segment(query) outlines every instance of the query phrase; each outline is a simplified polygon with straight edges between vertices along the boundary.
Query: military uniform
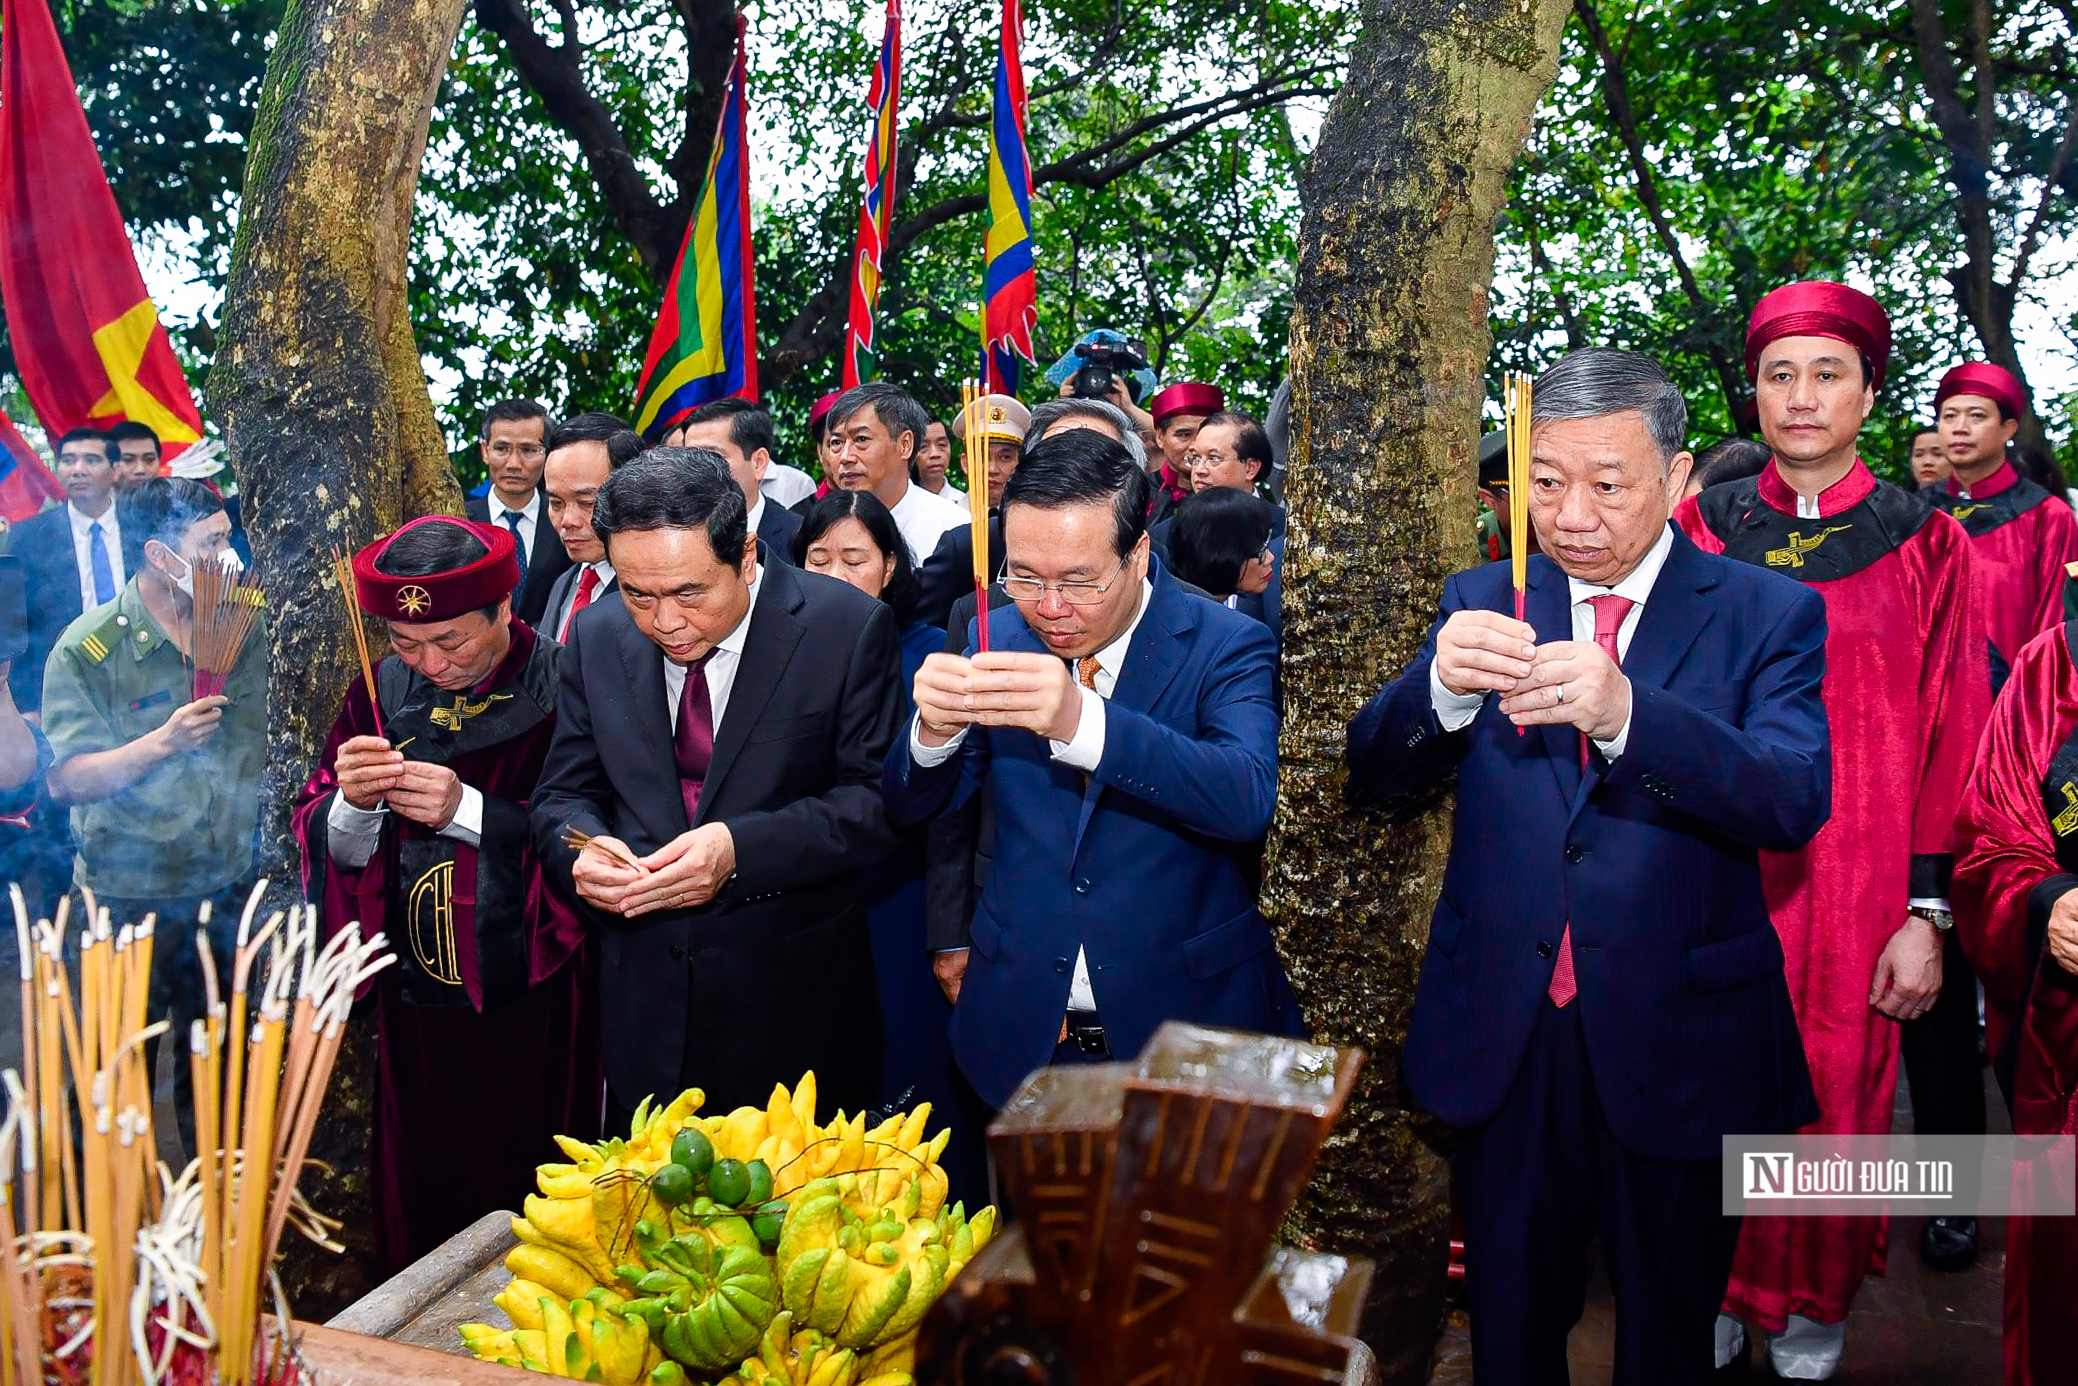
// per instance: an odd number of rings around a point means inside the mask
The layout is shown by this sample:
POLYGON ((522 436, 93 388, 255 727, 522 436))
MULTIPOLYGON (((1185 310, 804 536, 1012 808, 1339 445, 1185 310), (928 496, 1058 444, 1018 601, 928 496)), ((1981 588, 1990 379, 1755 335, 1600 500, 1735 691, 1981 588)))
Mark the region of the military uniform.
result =
MULTIPOLYGON (((192 933, 201 901, 213 900, 212 944, 225 987, 238 914, 255 874, 255 846, 267 727, 266 632, 263 623, 255 625, 225 686, 226 706, 214 738, 197 750, 164 760, 132 785, 101 800, 71 807, 75 884, 93 890, 119 924, 158 914, 150 1003, 154 1018, 172 1010, 174 1036, 183 1038, 203 1007, 202 981, 192 933)), ((162 727, 177 709, 193 700, 193 672, 186 658, 146 608, 134 577, 111 602, 87 612, 64 629, 46 663, 42 727, 57 762, 121 747, 162 727)), ((184 1141, 193 1145, 189 1067, 173 1064, 184 1141)))

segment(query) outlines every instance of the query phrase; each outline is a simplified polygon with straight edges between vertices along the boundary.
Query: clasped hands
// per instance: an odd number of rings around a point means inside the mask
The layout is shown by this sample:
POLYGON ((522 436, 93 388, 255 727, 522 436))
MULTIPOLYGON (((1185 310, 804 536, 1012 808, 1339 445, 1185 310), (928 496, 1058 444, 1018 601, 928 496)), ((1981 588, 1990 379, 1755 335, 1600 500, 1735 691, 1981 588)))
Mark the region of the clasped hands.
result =
POLYGON ((942 746, 970 725, 1019 727, 1060 742, 1072 741, 1079 724, 1082 705, 1080 693, 1063 660, 1050 655, 992 650, 968 657, 941 653, 930 654, 919 669, 912 686, 920 719, 919 739, 927 746, 942 746))
POLYGON ((1443 688, 1456 695, 1491 692, 1501 695, 1500 711, 1519 727, 1572 724, 1592 740, 1609 741, 1620 734, 1631 716, 1631 684, 1600 646, 1591 641, 1555 641, 1539 645, 1531 625, 1487 610, 1461 610, 1448 617, 1437 636, 1435 668, 1443 688))
POLYGON ((580 898, 598 909, 630 918, 660 910, 698 907, 711 901, 736 870, 736 852, 731 831, 725 823, 713 822, 690 829, 647 856, 638 857, 626 844, 611 836, 597 836, 580 852, 572 866, 573 885, 580 898), (640 864, 638 869, 617 858, 617 854, 640 864))
POLYGON ((447 829, 462 803, 462 784, 451 769, 421 761, 408 760, 385 739, 373 736, 356 736, 341 744, 333 769, 342 795, 352 807, 369 812, 386 802, 392 810, 437 832, 447 829))

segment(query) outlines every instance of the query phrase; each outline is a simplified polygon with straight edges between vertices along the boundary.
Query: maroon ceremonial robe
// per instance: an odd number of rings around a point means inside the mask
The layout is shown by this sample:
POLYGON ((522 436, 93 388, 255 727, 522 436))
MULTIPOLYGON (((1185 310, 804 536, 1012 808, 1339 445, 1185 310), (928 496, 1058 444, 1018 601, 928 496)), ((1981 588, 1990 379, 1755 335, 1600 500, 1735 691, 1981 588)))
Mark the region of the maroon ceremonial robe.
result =
POLYGON ((2078 559, 2078 517, 2065 499, 2020 476, 2009 462, 1965 491, 1953 475, 1928 494, 1956 518, 1972 539, 1977 588, 1988 635, 2002 657, 2010 663, 2033 637, 2062 624, 2066 564, 2078 559))
MULTIPOLYGON (((1899 1028, 1868 1003, 1880 953, 1905 921, 1908 899, 1947 897, 1955 806, 1990 693, 1981 623, 1971 603, 1971 553, 1962 529, 1927 500, 1879 481, 1859 463, 1817 499, 1817 516, 1798 517, 1798 497, 1772 463, 1757 478, 1711 487, 1676 510, 1675 520, 1698 546, 1799 578, 1825 597, 1828 623, 1824 693, 1833 744, 1833 814, 1825 828, 1801 852, 1760 854, 1763 882, 1821 1111, 1809 1132, 1888 1134, 1898 1060, 1899 1028)), ((1790 1313, 1825 1322, 1843 1321, 1864 1274, 1883 1272, 1888 1224, 1882 1216, 1847 1218, 1746 1218, 1725 1307, 1767 1331, 1780 1331, 1790 1313)))
POLYGON ((555 1158, 554 1135, 596 1136, 603 1102, 593 965, 579 918, 545 888, 531 845, 526 810, 553 732, 558 648, 515 619, 510 652, 488 679, 463 695, 443 691, 391 656, 376 669, 386 736, 410 758, 446 765, 485 798, 480 844, 473 848, 390 812, 374 855, 359 870, 340 867, 329 855, 328 815, 338 786, 332 770, 341 743, 376 731, 364 683, 355 681, 294 814, 307 898, 320 902, 327 936, 352 921, 385 931, 399 960, 374 983, 379 1028, 378 1091, 372 1138, 377 1243, 387 1274, 402 1268, 487 1212, 520 1206, 539 1162, 555 1158))
MULTIPOLYGON (((2066 625, 2037 637, 2021 650, 1991 716, 1961 806, 1953 900, 1963 943, 1987 990, 1987 1038, 2010 1096, 2014 1130, 2021 1135, 2078 1134, 2078 981, 2045 950, 2048 915, 2060 897, 2078 886, 2078 674, 2071 651, 2078 625, 2066 625)), ((2078 1340, 2069 1313, 2078 1282, 2078 1227, 2070 1218, 2015 1218, 2008 1221, 2005 1292, 2005 1379, 2014 1386, 2063 1386, 2078 1382, 2078 1340)))

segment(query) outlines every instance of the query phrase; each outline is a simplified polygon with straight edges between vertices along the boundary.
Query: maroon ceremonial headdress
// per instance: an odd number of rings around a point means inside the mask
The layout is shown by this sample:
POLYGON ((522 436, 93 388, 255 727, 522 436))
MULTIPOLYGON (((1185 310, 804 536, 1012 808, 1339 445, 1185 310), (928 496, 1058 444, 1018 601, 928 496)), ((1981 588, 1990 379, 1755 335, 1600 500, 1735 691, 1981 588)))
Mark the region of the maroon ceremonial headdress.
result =
POLYGON ((1809 281, 1782 286, 1761 297, 1750 316, 1745 349, 1745 364, 1749 379, 1757 379, 1760 353, 1768 343, 1790 336, 1819 336, 1839 340, 1855 347, 1869 363, 1873 386, 1882 387, 1892 349, 1892 332, 1886 312, 1874 298, 1843 284, 1827 281, 1809 281))
POLYGON ((1214 385, 1190 382, 1178 382, 1158 391, 1151 400, 1150 413, 1158 427, 1172 416, 1179 414, 1209 415, 1224 410, 1224 398, 1222 390, 1214 385))
POLYGON ((2004 419, 2017 419, 2024 413, 2028 397, 2026 386, 2009 371, 1992 363, 1974 362, 1954 367, 1943 376, 1934 399, 1937 412, 1944 401, 1953 395, 1975 395, 1989 398, 1999 405, 2004 419))
POLYGON ((381 620, 421 624, 450 620, 511 596, 520 579, 516 536, 509 530, 488 524, 438 515, 421 517, 355 552, 352 563, 358 605, 364 612, 381 620), (377 562, 396 539, 414 530, 433 525, 456 526, 483 542, 489 552, 472 562, 449 572, 417 576, 394 575, 378 571, 377 562))

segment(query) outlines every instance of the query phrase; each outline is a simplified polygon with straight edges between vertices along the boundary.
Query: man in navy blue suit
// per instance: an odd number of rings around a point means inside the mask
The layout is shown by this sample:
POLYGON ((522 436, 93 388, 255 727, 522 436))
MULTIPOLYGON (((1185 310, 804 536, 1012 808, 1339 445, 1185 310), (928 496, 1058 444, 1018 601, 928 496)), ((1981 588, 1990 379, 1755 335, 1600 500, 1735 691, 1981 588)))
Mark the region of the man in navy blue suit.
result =
POLYGON ((1681 395, 1654 362, 1630 352, 1576 350, 1535 382, 1529 513, 1542 553, 1529 559, 1528 623, 1514 620, 1509 565, 1496 563, 1449 579, 1436 622, 1414 663, 1361 709, 1349 728, 1350 795, 1373 803, 1420 796, 1455 770, 1458 796, 1453 840, 1401 1065, 1414 1098, 1463 1133, 1456 1154, 1476 1374, 1480 1384, 1567 1382, 1566 1335, 1583 1310, 1586 1243, 1599 1232, 1617 1303, 1616 1386, 1667 1386, 1711 1377, 1714 1329, 1739 1226, 1721 1213, 1720 1157, 1724 1135, 1792 1132, 1818 1115, 1755 853, 1799 847, 1830 815, 1830 742, 1822 698, 1824 603, 1794 580, 1704 554, 1666 522, 1690 468, 1681 395))
POLYGON ((997 839, 992 873, 971 921, 968 961, 939 971, 957 991, 952 1033, 955 1057, 981 1097, 999 1107, 1028 1073, 1044 1064, 1134 1056, 1161 1022, 1171 1018, 1249 1030, 1299 1034, 1298 1013, 1248 881, 1254 842, 1267 830, 1276 795, 1275 641, 1262 624, 1187 592, 1151 558, 1146 529, 1149 477, 1117 439, 1079 428, 1039 443, 1011 477, 1003 497, 1004 587, 1013 604, 989 613, 989 653, 931 654, 915 677, 916 716, 887 757, 884 792, 891 821, 917 823, 984 791, 992 797, 997 839))

